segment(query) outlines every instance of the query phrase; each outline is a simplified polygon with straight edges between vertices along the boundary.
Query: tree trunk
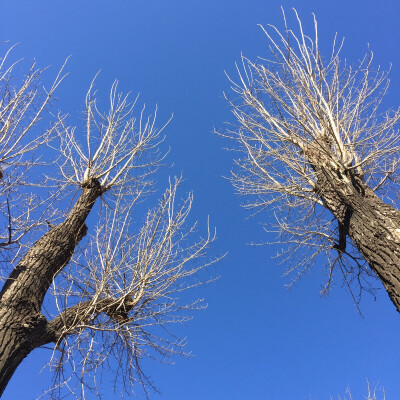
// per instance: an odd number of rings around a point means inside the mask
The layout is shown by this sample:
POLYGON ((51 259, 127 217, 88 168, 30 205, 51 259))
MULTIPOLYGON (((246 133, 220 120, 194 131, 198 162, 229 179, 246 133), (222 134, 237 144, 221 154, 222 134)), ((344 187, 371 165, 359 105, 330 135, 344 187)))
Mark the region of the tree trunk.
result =
POLYGON ((398 210, 384 203, 368 188, 365 196, 358 195, 351 199, 350 205, 352 212, 349 225, 349 236, 352 240, 372 269, 377 275, 383 284, 398 312, 400 312, 400 216, 398 210))
POLYGON ((54 227, 40 238, 30 249, 11 273, 0 294, 0 397, 8 382, 21 361, 34 349, 44 344, 55 340, 54 333, 48 329, 46 318, 42 315, 41 310, 44 297, 54 278, 70 260, 78 243, 86 233, 87 229, 85 222, 96 200, 102 193, 101 187, 98 181, 93 180, 83 185, 81 194, 64 222, 54 227))
MULTIPOLYGON (((316 174, 317 180, 317 192, 324 203, 338 221, 341 234, 349 237, 381 281, 398 312, 400 312, 400 211, 382 201, 362 180, 353 169, 347 171, 336 158, 328 143, 321 140, 310 148, 306 154, 310 163, 316 174)), ((337 246, 339 251, 344 251, 342 243, 337 246)), ((343 242, 343 237, 338 240, 343 242)))

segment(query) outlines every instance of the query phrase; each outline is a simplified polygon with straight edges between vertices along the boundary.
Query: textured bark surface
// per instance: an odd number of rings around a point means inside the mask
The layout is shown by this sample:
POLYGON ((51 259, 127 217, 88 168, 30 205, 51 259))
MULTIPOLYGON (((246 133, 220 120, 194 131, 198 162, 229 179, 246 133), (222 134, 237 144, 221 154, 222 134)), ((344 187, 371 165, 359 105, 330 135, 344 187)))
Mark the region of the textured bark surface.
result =
POLYGON ((353 169, 346 169, 335 157, 328 143, 320 142, 310 150, 306 154, 317 177, 317 192, 324 203, 338 221, 339 227, 339 242, 336 248, 340 251, 344 251, 346 244, 346 236, 349 237, 381 281, 396 308, 400 313, 400 212, 392 206, 383 202, 363 181, 353 169))
POLYGON ((85 222, 97 198, 101 195, 102 191, 98 181, 93 180, 83 185, 81 194, 64 222, 52 228, 34 244, 11 273, 0 294, 0 395, 2 394, 10 378, 20 363, 33 349, 45 344, 56 340, 56 332, 41 313, 41 309, 44 297, 54 278, 70 260, 78 243, 86 233, 87 229, 85 222))

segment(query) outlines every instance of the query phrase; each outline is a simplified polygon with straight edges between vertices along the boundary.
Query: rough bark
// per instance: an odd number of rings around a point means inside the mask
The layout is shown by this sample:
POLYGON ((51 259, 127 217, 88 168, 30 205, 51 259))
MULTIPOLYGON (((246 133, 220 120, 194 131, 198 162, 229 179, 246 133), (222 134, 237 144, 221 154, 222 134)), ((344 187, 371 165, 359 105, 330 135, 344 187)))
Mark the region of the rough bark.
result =
POLYGON ((106 315, 117 323, 120 324, 124 324, 130 321, 129 313, 136 304, 133 300, 131 296, 127 296, 121 299, 117 299, 110 297, 106 297, 98 299, 94 302, 90 300, 79 303, 67 309, 62 313, 47 323, 46 329, 48 334, 58 342, 68 334, 73 333, 75 329, 79 329, 83 325, 87 325, 101 314, 106 315))
POLYGON ((79 241, 83 238, 87 231, 85 221, 91 210, 96 200, 101 195, 102 191, 99 181, 93 180, 82 186, 82 192, 64 222, 52 228, 33 245, 11 273, 0 294, 0 395, 2 394, 8 382, 21 361, 34 349, 42 345, 56 340, 55 332, 41 313, 41 309, 44 297, 54 278, 70 260, 79 241))
POLYGON ((345 251, 347 235, 349 237, 381 281, 398 312, 400 312, 400 212, 396 209, 383 201, 366 185, 354 169, 344 167, 335 156, 328 142, 319 141, 318 146, 311 147, 306 154, 317 177, 317 192, 321 199, 337 220, 339 225, 339 242, 335 248, 339 251, 345 251))

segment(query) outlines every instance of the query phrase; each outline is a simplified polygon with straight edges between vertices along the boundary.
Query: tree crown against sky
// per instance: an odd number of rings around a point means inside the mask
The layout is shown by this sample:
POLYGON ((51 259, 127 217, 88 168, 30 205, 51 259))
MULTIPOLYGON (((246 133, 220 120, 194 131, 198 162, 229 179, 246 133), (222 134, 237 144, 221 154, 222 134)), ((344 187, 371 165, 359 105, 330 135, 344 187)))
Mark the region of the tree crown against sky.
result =
POLYGON ((147 398, 149 388, 156 389, 140 365, 145 357, 158 358, 163 361, 176 354, 184 354, 185 341, 176 337, 168 325, 187 321, 189 310, 205 308, 201 300, 181 304, 179 294, 202 284, 198 272, 214 262, 205 260, 205 251, 216 238, 209 228, 204 238, 192 240, 197 225, 188 226, 187 220, 192 204, 192 193, 180 201, 176 195, 182 178, 170 179, 169 186, 156 205, 143 214, 137 211, 137 205, 156 190, 152 178, 164 158, 158 151, 164 128, 156 128, 156 112, 148 117, 144 106, 136 112, 138 99, 118 92, 118 82, 114 82, 110 90, 108 111, 99 110, 93 81, 86 95, 83 127, 68 126, 68 116, 59 113, 52 117, 51 103, 57 88, 65 78, 64 64, 49 89, 42 87, 41 78, 44 72, 33 64, 23 76, 14 73, 19 63, 10 62, 10 49, 0 61, 0 145, 2 216, 1 252, 4 281, 0 295, 1 333, 1 392, 21 362, 34 349, 44 347, 49 349, 49 365, 54 374, 54 385, 50 390, 51 396, 62 396, 65 389, 77 398, 86 398, 87 392, 101 393, 103 367, 114 370, 113 385, 129 394, 140 384, 147 398))
POLYGON ((292 30, 283 14, 285 28, 280 31, 274 26, 262 27, 269 44, 269 54, 253 63, 243 55, 237 83, 231 79, 233 92, 239 97, 229 101, 238 125, 225 134, 238 142, 244 155, 236 161, 241 170, 233 173, 232 181, 238 192, 252 197, 247 207, 274 213, 281 243, 286 247, 282 255, 288 271, 300 276, 315 264, 326 263, 328 272, 323 293, 327 292, 334 276, 340 272, 356 301, 360 300, 360 290, 374 291, 369 278, 377 276, 381 279, 393 302, 400 312, 399 260, 400 248, 400 214, 395 207, 398 194, 398 175, 400 144, 398 129, 400 110, 382 111, 382 105, 389 86, 388 72, 373 67, 373 54, 371 50, 353 67, 339 57, 344 42, 334 39, 330 57, 325 57, 321 51, 316 17, 312 36, 305 33, 299 16, 294 9, 298 27, 292 30), (353 282, 357 285, 355 295, 352 289, 353 282), (384 204, 378 195, 389 202, 384 204))
MULTIPOLYGON (((350 297, 337 279, 331 287, 330 296, 319 297, 321 275, 318 269, 289 292, 284 287, 291 279, 281 279, 282 269, 272 257, 277 246, 249 248, 246 242, 273 241, 273 235, 263 232, 255 219, 246 219, 248 213, 240 208, 241 198, 233 196, 229 182, 220 177, 229 175, 232 154, 221 152, 222 140, 211 134, 214 126, 221 127, 221 121, 232 119, 220 92, 230 85, 223 74, 224 68, 234 77, 234 60, 240 59, 241 50, 253 61, 257 55, 266 55, 266 38, 257 25, 271 23, 283 28, 280 6, 282 2, 251 0, 185 2, 156 0, 151 2, 95 1, 62 3, 46 0, 34 3, 17 0, 0 5, 3 18, 0 29, 3 39, 21 43, 16 54, 30 60, 38 58, 40 65, 60 65, 68 54, 73 54, 67 69, 72 73, 56 92, 60 100, 55 107, 70 112, 72 124, 82 127, 81 105, 93 74, 101 68, 101 78, 96 81, 100 101, 107 102, 107 93, 115 77, 120 78, 120 90, 139 92, 147 105, 159 102, 158 120, 163 124, 173 112, 175 117, 166 131, 165 147, 172 148, 165 164, 174 163, 170 168, 160 170, 157 176, 180 175, 182 169, 187 182, 184 186, 194 189, 193 212, 201 217, 210 213, 212 224, 218 227, 218 247, 229 250, 228 258, 218 269, 222 276, 218 283, 201 290, 210 306, 182 329, 182 336, 187 335, 194 357, 178 360, 174 366, 152 365, 147 369, 162 392, 162 397, 178 399, 309 398, 323 399, 345 391, 348 384, 355 399, 365 397, 367 377, 373 386, 377 383, 385 387, 387 398, 398 398, 398 376, 396 368, 399 351, 396 337, 399 327, 389 299, 384 295, 362 297, 361 307, 366 319, 358 318, 350 297)), ((374 51, 376 63, 393 63, 392 80, 386 104, 397 106, 399 53, 396 49, 398 2, 393 0, 378 2, 339 0, 333 3, 305 0, 298 7, 306 32, 313 32, 311 11, 317 15, 323 54, 328 55, 335 31, 347 38, 341 54, 351 63, 362 57, 368 41, 374 51)), ((39 376, 35 371, 47 358, 47 349, 40 349, 27 358, 8 386, 3 399, 31 398, 48 386, 49 379, 45 369, 39 376)), ((293 3, 282 0, 288 15, 293 3)), ((161 185, 168 180, 158 178, 161 185)))

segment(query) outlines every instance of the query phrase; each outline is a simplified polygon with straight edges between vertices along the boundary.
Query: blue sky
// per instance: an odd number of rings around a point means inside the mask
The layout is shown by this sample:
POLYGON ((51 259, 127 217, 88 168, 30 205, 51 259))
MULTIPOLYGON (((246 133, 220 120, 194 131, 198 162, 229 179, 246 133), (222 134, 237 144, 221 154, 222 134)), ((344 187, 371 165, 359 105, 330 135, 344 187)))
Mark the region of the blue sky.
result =
MULTIPOLYGON (((272 258, 276 250, 271 247, 251 247, 246 243, 269 240, 259 223, 270 218, 267 213, 254 220, 240 206, 243 200, 234 195, 231 185, 223 176, 228 176, 232 163, 232 154, 223 150, 228 144, 211 132, 232 119, 222 93, 230 88, 223 71, 233 72, 242 52, 250 58, 266 54, 266 40, 257 25, 270 23, 281 26, 281 3, 287 11, 296 6, 307 30, 312 27, 311 11, 317 15, 322 46, 328 49, 335 33, 346 38, 343 54, 354 63, 364 54, 368 42, 374 51, 376 63, 386 68, 392 63, 391 86, 386 105, 396 108, 400 86, 399 2, 395 0, 298 1, 272 0, 140 0, 0 1, 0 40, 20 43, 15 54, 28 60, 36 58, 40 66, 53 65, 53 74, 67 56, 72 55, 67 68, 70 75, 59 90, 57 107, 72 114, 81 111, 85 93, 94 74, 101 69, 97 85, 100 99, 107 100, 107 92, 114 78, 120 79, 120 89, 141 93, 141 99, 151 108, 159 104, 159 124, 175 114, 166 131, 165 147, 171 147, 167 167, 157 176, 161 187, 165 187, 168 175, 182 174, 185 178, 184 190, 194 190, 195 201, 192 215, 204 230, 208 214, 218 234, 215 252, 229 251, 227 257, 210 272, 222 275, 219 281, 200 290, 194 296, 207 297, 208 310, 195 314, 192 321, 179 328, 179 334, 186 336, 193 357, 176 359, 173 366, 148 363, 147 371, 162 393, 161 400, 328 399, 351 388, 354 398, 361 399, 366 390, 366 379, 385 388, 387 400, 400 399, 400 341, 400 318, 385 292, 380 289, 377 300, 365 295, 360 305, 365 318, 360 318, 349 294, 338 280, 329 296, 321 298, 319 292, 322 276, 317 268, 289 291, 285 286, 290 280, 281 277, 285 268, 272 258)), ((34 398, 46 387, 47 373, 38 374, 49 352, 39 349, 25 360, 13 378, 2 399, 9 400, 34 398)))

